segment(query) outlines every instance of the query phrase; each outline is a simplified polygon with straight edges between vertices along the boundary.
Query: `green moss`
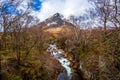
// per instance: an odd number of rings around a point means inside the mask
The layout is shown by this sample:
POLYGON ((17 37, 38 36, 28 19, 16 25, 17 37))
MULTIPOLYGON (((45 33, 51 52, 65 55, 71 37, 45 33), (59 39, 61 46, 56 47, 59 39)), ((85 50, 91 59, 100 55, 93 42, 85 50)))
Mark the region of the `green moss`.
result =
POLYGON ((21 76, 14 74, 9 74, 8 76, 8 80, 23 80, 21 76))

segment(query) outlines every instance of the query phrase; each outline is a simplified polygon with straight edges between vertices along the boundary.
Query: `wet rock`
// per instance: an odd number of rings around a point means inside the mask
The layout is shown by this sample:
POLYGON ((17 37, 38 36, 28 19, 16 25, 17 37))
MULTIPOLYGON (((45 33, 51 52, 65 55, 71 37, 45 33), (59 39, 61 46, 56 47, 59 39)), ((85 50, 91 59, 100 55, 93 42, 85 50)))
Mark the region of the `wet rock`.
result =
POLYGON ((60 73, 57 80, 69 80, 68 76, 67 78, 67 73, 65 69, 62 73, 60 73))
POLYGON ((72 75, 72 79, 70 80, 85 80, 81 78, 77 73, 73 73, 72 75))
POLYGON ((74 65, 72 66, 74 69, 78 68, 78 63, 74 63, 74 65))
POLYGON ((67 57, 71 63, 71 65, 70 65, 72 68, 74 72, 72 75, 72 79, 70 80, 87 80, 89 79, 85 79, 83 74, 82 70, 79 69, 79 64, 71 54, 67 54, 67 57))

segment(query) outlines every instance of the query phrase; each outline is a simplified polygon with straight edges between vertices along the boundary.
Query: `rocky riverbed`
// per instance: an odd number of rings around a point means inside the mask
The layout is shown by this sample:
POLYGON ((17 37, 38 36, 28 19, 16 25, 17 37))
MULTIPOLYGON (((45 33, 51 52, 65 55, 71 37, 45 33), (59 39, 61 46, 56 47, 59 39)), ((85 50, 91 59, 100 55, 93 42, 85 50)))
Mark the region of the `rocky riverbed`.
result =
POLYGON ((79 67, 80 66, 79 63, 78 63, 74 60, 73 56, 68 53, 66 53, 62 50, 57 48, 58 47, 54 44, 52 44, 48 47, 47 51, 50 52, 51 56, 52 56, 60 62, 64 69, 64 71, 59 74, 57 80, 86 80, 82 77, 84 76, 82 72, 79 67))

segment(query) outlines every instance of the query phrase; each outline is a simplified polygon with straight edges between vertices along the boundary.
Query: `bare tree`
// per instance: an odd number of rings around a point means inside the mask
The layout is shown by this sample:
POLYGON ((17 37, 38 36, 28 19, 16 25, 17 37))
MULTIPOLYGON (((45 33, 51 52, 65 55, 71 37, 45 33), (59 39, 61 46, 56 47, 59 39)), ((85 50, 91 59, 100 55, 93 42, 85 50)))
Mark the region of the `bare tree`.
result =
POLYGON ((98 18, 99 16, 102 22, 103 22, 104 29, 105 31, 107 27, 107 23, 111 13, 111 7, 110 6, 111 0, 88 0, 91 1, 94 6, 97 16, 98 18))
POLYGON ((110 20, 114 25, 117 29, 118 28, 120 27, 120 0, 112 0, 111 3, 111 5, 110 5, 112 8, 111 17, 110 15, 110 20))
POLYGON ((11 50, 16 53, 16 57, 19 65, 21 61, 21 56, 22 50, 25 50, 22 52, 26 52, 25 53, 23 53, 27 55, 24 57, 28 57, 27 56, 30 52, 32 48, 33 48, 36 43, 36 41, 33 41, 31 44, 31 40, 32 40, 30 36, 31 36, 29 32, 29 30, 30 26, 34 23, 36 23, 36 20, 32 20, 34 19, 31 15, 30 17, 31 8, 28 6, 25 11, 17 11, 17 7, 25 0, 22 0, 17 2, 11 1, 7 2, 10 4, 8 5, 4 5, 4 1, 3 3, 1 3, 0 7, 1 15, 0 13, 1 17, 1 26, 3 30, 2 35, 2 41, 3 49, 7 50, 6 51, 6 54, 9 49, 10 51, 11 50), (11 7, 12 4, 13 6, 13 3, 16 10, 15 11, 19 12, 17 13, 8 13, 6 9, 9 7, 11 7), (8 50, 8 48, 8 45, 10 46, 8 50))
POLYGON ((106 30, 106 28, 110 25, 112 25, 113 28, 115 25, 116 28, 120 27, 120 8, 119 4, 120 6, 120 1, 118 0, 89 0, 93 5, 95 9, 95 13, 98 15, 95 17, 99 18, 100 16, 100 20, 103 22, 104 30, 106 30))

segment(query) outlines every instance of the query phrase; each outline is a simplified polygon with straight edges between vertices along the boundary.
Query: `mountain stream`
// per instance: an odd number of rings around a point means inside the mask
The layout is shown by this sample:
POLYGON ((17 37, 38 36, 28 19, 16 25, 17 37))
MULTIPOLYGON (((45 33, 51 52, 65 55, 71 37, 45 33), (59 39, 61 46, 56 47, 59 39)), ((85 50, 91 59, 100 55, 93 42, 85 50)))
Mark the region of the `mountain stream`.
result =
POLYGON ((50 51, 51 56, 52 56, 58 60, 65 69, 64 71, 59 74, 57 80, 71 80, 72 74, 72 70, 70 66, 70 61, 66 58, 64 56, 64 51, 57 48, 58 47, 54 44, 50 44, 47 50, 49 53, 50 51))

